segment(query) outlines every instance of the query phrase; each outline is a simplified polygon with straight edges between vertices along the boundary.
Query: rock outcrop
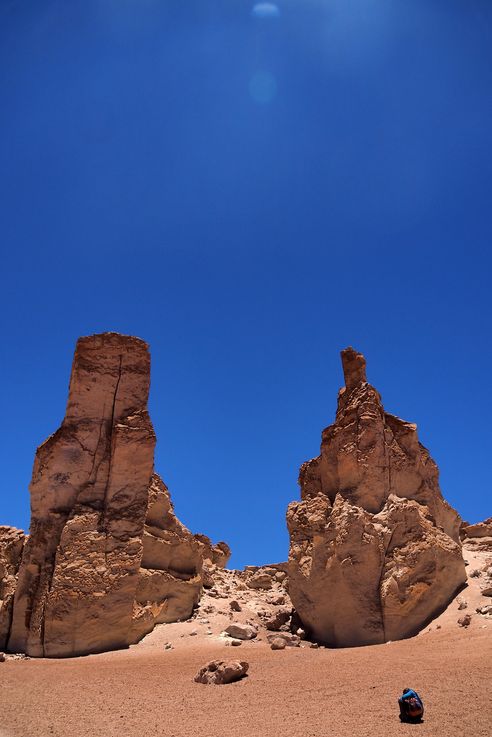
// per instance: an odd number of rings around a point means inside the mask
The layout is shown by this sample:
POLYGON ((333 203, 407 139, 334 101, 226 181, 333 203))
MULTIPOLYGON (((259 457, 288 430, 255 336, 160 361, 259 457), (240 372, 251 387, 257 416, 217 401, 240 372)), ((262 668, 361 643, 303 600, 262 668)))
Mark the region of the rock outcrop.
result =
POLYGON ((22 531, 12 527, 4 526, 0 526, 0 651, 5 650, 11 625, 13 605, 19 567, 23 549, 25 542, 25 535, 22 531))
POLYGON ((66 414, 60 428, 37 449, 31 484, 31 525, 19 569, 7 646, 10 651, 49 657, 71 656, 128 646, 153 628, 154 623, 189 617, 200 595, 202 563, 200 544, 174 515, 167 488, 154 472, 155 436, 147 408, 150 379, 150 358, 147 343, 137 338, 110 333, 78 339, 74 358, 66 414))
POLYGON ((294 606, 308 634, 315 640, 333 646, 353 646, 401 639, 414 634, 446 606, 466 579, 459 535, 460 517, 443 499, 439 486, 437 466, 418 439, 416 426, 385 412, 378 392, 367 382, 364 356, 349 348, 341 352, 346 386, 340 390, 335 423, 323 431, 320 456, 302 465, 300 472, 301 501, 288 505, 287 520, 290 537, 289 572, 289 592, 294 606))
POLYGON ((476 551, 488 551, 492 552, 492 516, 482 522, 474 524, 463 522, 460 529, 460 536, 464 547, 469 550, 476 551))

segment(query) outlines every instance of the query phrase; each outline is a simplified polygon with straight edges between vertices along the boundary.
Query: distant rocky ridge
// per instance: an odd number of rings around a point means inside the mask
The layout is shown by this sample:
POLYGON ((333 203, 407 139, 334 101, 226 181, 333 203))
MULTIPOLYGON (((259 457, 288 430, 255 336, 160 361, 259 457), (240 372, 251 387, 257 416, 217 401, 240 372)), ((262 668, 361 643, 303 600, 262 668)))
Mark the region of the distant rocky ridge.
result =
POLYGON ((467 579, 459 535, 461 519, 442 497, 439 487, 437 466, 418 440, 416 426, 385 412, 378 392, 367 382, 364 356, 349 347, 341 353, 346 386, 340 390, 335 423, 323 431, 320 456, 304 464, 300 471, 301 501, 289 505, 287 519, 290 537, 289 572, 289 591, 293 604, 309 635, 318 641, 333 646, 351 646, 380 643, 412 636, 446 606, 467 579))
POLYGON ((0 528, 0 647, 34 656, 57 657, 78 655, 129 646, 151 630, 154 624, 189 617, 202 592, 204 558, 216 565, 226 565, 229 550, 225 543, 216 548, 206 536, 194 537, 175 517, 166 486, 154 471, 155 436, 147 409, 150 380, 150 358, 147 343, 137 338, 109 333, 78 339, 72 369, 66 414, 60 428, 37 449, 31 484, 31 521, 29 537, 11 528, 0 528))

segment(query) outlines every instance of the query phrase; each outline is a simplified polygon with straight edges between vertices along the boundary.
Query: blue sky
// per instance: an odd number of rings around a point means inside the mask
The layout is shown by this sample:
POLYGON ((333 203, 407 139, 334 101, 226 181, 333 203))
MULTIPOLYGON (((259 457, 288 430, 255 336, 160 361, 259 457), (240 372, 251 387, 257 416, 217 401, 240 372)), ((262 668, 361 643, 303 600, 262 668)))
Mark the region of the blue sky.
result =
POLYGON ((112 330, 138 335, 152 344, 151 413, 158 437, 156 467, 170 487, 178 514, 190 528, 230 542, 235 566, 286 559, 288 542, 284 519, 287 502, 298 498, 298 465, 318 453, 321 429, 332 422, 342 378, 338 351, 350 343, 367 355, 369 380, 381 391, 387 410, 418 423, 420 437, 440 466, 442 493, 472 522, 492 514, 490 471, 491 429, 490 195, 492 180, 492 7, 488 1, 290 0, 275 3, 278 12, 253 12, 254 3, 240 0, 3 0, 0 7, 0 202, 3 427, 1 453, 0 521, 27 528, 29 517, 28 485, 36 446, 57 428, 63 416, 74 343, 79 335, 112 330))

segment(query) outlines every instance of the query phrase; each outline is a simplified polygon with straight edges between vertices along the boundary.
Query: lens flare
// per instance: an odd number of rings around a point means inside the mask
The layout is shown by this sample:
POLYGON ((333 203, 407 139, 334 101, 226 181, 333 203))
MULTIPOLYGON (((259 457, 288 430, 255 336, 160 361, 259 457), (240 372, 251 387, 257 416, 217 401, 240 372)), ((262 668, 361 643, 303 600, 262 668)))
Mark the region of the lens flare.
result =
POLYGON ((252 10, 253 17, 262 18, 275 18, 280 15, 280 11, 278 7, 275 3, 267 2, 261 2, 255 4, 252 10))

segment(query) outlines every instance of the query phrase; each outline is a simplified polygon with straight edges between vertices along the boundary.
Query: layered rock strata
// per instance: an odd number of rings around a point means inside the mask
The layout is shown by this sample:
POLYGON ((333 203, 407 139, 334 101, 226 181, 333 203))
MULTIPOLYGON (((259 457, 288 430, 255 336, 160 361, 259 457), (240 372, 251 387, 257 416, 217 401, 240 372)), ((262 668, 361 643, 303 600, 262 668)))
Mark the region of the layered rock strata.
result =
POLYGON ((74 358, 65 417, 60 428, 37 449, 31 484, 31 526, 20 564, 7 644, 8 650, 33 656, 62 657, 125 647, 152 629, 154 623, 188 617, 200 596, 202 560, 199 543, 174 515, 167 488, 154 472, 155 436, 147 408, 150 379, 150 358, 147 343, 137 338, 110 333, 78 339, 74 358))
POLYGON ((413 635, 444 607, 466 580, 459 535, 460 517, 443 499, 439 486, 437 466, 418 439, 416 426, 385 412, 378 392, 367 382, 364 356, 350 348, 341 352, 346 387, 340 389, 335 423, 323 431, 320 456, 302 465, 300 472, 301 501, 290 504, 286 515, 290 538, 289 571, 289 591, 294 607, 312 639, 333 646, 354 646, 400 639, 413 635))

